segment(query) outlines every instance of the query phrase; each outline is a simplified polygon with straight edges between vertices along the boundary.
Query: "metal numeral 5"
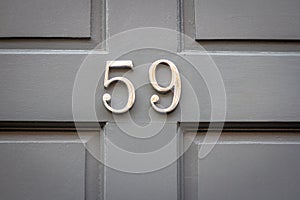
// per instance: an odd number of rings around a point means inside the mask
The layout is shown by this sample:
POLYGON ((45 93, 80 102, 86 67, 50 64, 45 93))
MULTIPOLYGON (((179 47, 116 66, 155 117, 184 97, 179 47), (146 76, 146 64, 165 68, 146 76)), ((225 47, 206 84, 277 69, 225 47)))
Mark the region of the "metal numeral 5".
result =
MULTIPOLYGON (((179 73, 177 68, 174 63, 170 61, 165 59, 155 61, 150 67, 149 72, 149 78, 152 85, 154 89, 160 93, 164 93, 174 90, 174 94, 173 99, 171 105, 167 108, 160 108, 155 105, 159 100, 159 96, 155 94, 151 96, 150 102, 153 108, 158 112, 163 113, 167 113, 173 111, 177 106, 179 102, 181 93, 181 82, 179 73), (166 87, 162 87, 158 85, 155 74, 157 66, 162 63, 164 63, 170 66, 172 77, 170 84, 166 87)), ((118 114, 127 112, 133 105, 135 100, 135 92, 133 84, 125 77, 114 77, 109 80, 109 68, 128 68, 133 69, 133 64, 131 60, 125 60, 123 61, 107 61, 105 74, 104 81, 104 88, 107 89, 112 82, 119 81, 123 82, 127 86, 129 95, 127 103, 125 107, 121 109, 115 109, 108 105, 108 103, 111 99, 111 95, 106 92, 103 96, 103 102, 105 107, 112 112, 118 114)))
POLYGON ((104 80, 104 88, 107 89, 112 82, 119 81, 123 82, 127 87, 128 91, 129 94, 127 103, 125 107, 121 109, 115 109, 108 105, 108 103, 111 99, 111 95, 107 93, 106 92, 103 96, 103 102, 106 108, 112 112, 118 114, 126 112, 133 106, 135 99, 135 92, 133 84, 126 78, 124 77, 114 77, 110 79, 109 78, 109 69, 112 68, 128 68, 133 69, 133 65, 132 61, 128 60, 124 61, 107 61, 106 64, 106 68, 104 80))

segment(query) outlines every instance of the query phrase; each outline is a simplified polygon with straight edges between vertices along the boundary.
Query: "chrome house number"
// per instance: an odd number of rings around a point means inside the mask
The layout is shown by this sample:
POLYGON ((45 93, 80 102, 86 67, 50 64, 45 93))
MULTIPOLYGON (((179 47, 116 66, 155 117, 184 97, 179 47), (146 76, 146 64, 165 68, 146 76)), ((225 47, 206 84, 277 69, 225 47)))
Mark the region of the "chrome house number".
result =
MULTIPOLYGON (((160 108, 155 104, 159 102, 159 96, 155 94, 151 95, 150 102, 154 110, 161 113, 167 113, 173 111, 177 106, 179 102, 181 93, 181 82, 178 70, 174 63, 165 59, 161 59, 154 62, 150 67, 149 72, 149 76, 150 82, 155 90, 161 93, 167 93, 173 89, 174 93, 172 102, 170 106, 166 108, 160 108), (172 78, 170 84, 166 87, 161 87, 157 82, 155 74, 157 66, 162 63, 167 64, 171 70, 172 78)), ((121 109, 114 109, 108 104, 111 99, 111 95, 106 92, 103 96, 103 101, 104 105, 107 109, 113 113, 119 114, 127 112, 133 105, 135 101, 135 90, 133 85, 131 81, 124 77, 117 77, 109 78, 109 72, 110 68, 128 68, 133 69, 133 64, 131 60, 125 60, 121 61, 107 61, 105 74, 104 81, 104 88, 107 89, 112 82, 120 81, 124 83, 127 87, 129 95, 127 103, 125 107, 121 109)))

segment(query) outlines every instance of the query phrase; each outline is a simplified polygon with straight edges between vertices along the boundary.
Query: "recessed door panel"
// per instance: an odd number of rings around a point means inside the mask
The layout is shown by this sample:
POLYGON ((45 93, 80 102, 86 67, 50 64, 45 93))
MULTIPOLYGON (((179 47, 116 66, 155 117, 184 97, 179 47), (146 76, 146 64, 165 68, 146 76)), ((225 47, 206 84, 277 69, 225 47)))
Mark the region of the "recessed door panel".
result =
POLYGON ((0 37, 61 37, 70 38, 68 37, 86 38, 90 37, 90 30, 91 0, 24 0, 2 0, 0 3, 0 37))
POLYGON ((252 133, 242 132, 223 133, 218 142, 211 152, 203 159, 198 158, 199 150, 203 144, 203 135, 198 135, 194 141, 194 143, 186 153, 184 157, 184 188, 185 200, 208 200, 213 199, 234 200, 238 200, 242 199, 249 200, 255 199, 260 200, 270 199, 277 200, 285 199, 294 200, 299 199, 300 176, 298 172, 300 168, 300 158, 299 154, 300 146, 300 138, 298 133, 292 133, 282 132, 278 133, 262 132, 254 132, 252 133))
POLYGON ((195 9, 196 39, 202 40, 211 39, 271 39, 300 39, 300 11, 299 13, 300 3, 298 0, 288 0, 284 1, 278 0, 195 0, 195 9))

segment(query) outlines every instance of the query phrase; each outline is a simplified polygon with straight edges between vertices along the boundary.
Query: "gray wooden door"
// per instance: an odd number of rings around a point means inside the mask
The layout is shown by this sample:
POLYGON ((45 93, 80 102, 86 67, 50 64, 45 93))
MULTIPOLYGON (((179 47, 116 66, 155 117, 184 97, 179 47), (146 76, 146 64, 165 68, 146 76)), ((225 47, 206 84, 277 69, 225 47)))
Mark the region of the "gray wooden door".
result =
MULTIPOLYGON (((210 199, 299 199, 299 189, 300 100, 300 2, 296 0, 208 0, 50 0, 1 0, 0 5, 0 191, 0 199, 82 199, 129 200, 152 199, 181 200, 210 199), (158 93, 163 106, 167 107, 172 100, 173 93, 159 94, 149 82, 149 66, 157 59, 170 59, 179 70, 182 83, 180 102, 175 110, 167 114, 156 113, 150 103, 150 96, 158 93), (133 70, 111 70, 110 76, 125 76, 136 88, 135 104, 127 114, 114 115, 103 106, 102 95, 107 92, 112 94, 112 106, 121 107, 126 103, 128 94, 125 85, 114 84, 105 89, 103 84, 106 60, 133 60, 133 70), (222 130, 214 147, 204 158, 199 158, 201 146, 209 144, 205 136, 215 135, 222 130), (137 157, 127 157, 115 152, 113 144, 137 157), (167 153, 152 157, 146 153, 169 147, 167 153), (186 142, 191 142, 184 153, 182 148, 186 142)), ((168 67, 160 66, 156 73, 158 83, 166 87, 170 82, 172 76, 168 67)))

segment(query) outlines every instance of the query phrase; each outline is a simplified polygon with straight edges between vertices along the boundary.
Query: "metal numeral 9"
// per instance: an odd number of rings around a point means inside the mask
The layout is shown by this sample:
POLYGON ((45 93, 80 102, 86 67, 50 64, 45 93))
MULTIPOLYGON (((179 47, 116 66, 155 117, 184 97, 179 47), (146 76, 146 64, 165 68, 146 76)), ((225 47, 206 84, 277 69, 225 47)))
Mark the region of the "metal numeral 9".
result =
POLYGON ((161 93, 165 93, 171 91, 173 88, 174 92, 173 99, 171 105, 167 108, 160 108, 155 105, 159 100, 159 96, 155 94, 151 97, 150 101, 153 108, 158 112, 163 113, 167 113, 173 111, 177 106, 178 105, 181 93, 181 82, 179 73, 177 68, 174 63, 170 61, 165 59, 161 59, 154 62, 151 66, 149 70, 149 78, 151 83, 155 90, 156 90, 161 93), (155 74, 157 66, 162 63, 166 64, 170 66, 172 77, 170 84, 166 87, 161 87, 157 82, 155 74))

